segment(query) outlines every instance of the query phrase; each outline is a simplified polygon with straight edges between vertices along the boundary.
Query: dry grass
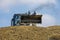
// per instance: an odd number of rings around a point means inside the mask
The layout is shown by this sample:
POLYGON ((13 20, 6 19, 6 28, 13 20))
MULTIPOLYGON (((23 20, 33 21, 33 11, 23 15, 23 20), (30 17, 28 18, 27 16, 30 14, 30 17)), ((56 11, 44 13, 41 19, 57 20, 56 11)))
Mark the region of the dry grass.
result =
POLYGON ((53 34, 55 35, 51 35, 49 38, 49 40, 60 40, 60 34, 53 34))
POLYGON ((47 40, 47 31, 44 31, 47 29, 45 28, 40 27, 42 28, 38 27, 25 26, 15 26, 13 27, 1 28, 0 31, 0 40, 47 40))
MULTIPOLYGON (((60 35, 60 26, 53 26, 45 28, 41 27, 29 26, 11 26, 13 27, 0 28, 0 40, 48 40, 49 37, 55 34, 57 35, 59 34, 60 35)), ((59 37, 59 36, 58 36, 58 37, 59 37)))
POLYGON ((60 34, 60 26, 51 26, 46 29, 48 29, 48 33, 49 35, 60 34))
POLYGON ((60 40, 60 26, 51 26, 47 28, 48 30, 47 29, 48 33, 48 39, 53 40, 60 40))

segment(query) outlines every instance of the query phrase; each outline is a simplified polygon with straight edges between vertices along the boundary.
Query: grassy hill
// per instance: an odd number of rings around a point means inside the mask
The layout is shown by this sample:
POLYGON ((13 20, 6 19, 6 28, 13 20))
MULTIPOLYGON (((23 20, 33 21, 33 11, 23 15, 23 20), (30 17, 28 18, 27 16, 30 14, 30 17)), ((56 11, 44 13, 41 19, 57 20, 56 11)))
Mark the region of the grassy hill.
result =
POLYGON ((48 28, 41 27, 29 26, 14 26, 10 27, 0 28, 0 40, 48 40, 48 38, 52 35, 56 34, 60 34, 60 26, 52 26, 54 27, 50 26, 52 27, 46 27, 48 28))

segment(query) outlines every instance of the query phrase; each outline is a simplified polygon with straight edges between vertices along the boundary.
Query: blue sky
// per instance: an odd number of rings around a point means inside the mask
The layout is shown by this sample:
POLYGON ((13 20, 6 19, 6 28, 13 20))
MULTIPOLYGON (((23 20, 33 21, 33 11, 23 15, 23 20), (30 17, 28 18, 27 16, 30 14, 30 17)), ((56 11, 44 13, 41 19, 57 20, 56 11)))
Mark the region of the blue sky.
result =
POLYGON ((10 26, 11 22, 11 20, 14 14, 20 13, 20 14, 28 12, 30 10, 32 14, 34 10, 35 11, 36 11, 38 15, 42 14, 43 15, 42 20, 42 24, 40 25, 45 26, 49 26, 56 25, 60 25, 60 0, 0 0, 0 27, 3 27, 10 26))

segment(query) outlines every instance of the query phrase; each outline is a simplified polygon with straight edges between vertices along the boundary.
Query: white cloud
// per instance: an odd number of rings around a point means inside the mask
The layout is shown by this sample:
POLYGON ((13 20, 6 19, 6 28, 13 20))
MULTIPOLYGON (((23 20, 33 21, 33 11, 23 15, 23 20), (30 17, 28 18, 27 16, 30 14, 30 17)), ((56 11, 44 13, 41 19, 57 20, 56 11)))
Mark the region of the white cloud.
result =
POLYGON ((38 25, 40 24, 37 25, 45 27, 52 26, 56 24, 56 20, 55 17, 54 17, 51 15, 47 14, 43 14, 42 19, 42 24, 38 25))
POLYGON ((42 4, 51 3, 55 4, 56 2, 56 0, 19 0, 20 3, 29 4, 42 4))
POLYGON ((38 6, 43 6, 50 5, 51 4, 56 5, 57 1, 56 3, 56 0, 19 0, 20 4, 24 5, 28 5, 26 6, 30 9, 28 10, 33 10, 31 9, 35 10, 33 9, 40 7, 38 6))
POLYGON ((2 10, 7 10, 8 11, 9 10, 11 6, 18 5, 25 5, 30 9, 34 9, 41 5, 45 5, 49 3, 50 4, 56 4, 56 0, 2 0, 0 3, 0 8, 4 9, 2 10))
POLYGON ((44 14, 42 18, 42 25, 45 26, 50 26, 55 25, 56 21, 55 17, 53 17, 53 16, 48 14, 44 14))
POLYGON ((0 2, 0 6, 2 6, 2 7, 14 5, 16 2, 16 0, 3 0, 0 2))
POLYGON ((0 4, 0 8, 4 10, 2 11, 4 11, 8 12, 10 9, 10 7, 16 4, 16 1, 14 0, 1 0, 0 4))

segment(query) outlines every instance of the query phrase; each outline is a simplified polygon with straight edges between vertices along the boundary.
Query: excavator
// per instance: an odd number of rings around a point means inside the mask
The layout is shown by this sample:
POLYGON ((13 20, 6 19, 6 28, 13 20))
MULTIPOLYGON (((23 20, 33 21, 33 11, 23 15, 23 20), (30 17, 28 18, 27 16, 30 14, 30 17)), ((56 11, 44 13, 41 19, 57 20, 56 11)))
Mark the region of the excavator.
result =
POLYGON ((32 23, 32 26, 36 24, 36 23, 40 23, 41 25, 42 21, 42 15, 36 15, 36 14, 35 10, 33 14, 30 13, 30 12, 23 14, 22 13, 18 14, 14 14, 14 15, 11 21, 11 26, 16 26, 25 25, 28 26, 26 25, 31 25, 32 23))

